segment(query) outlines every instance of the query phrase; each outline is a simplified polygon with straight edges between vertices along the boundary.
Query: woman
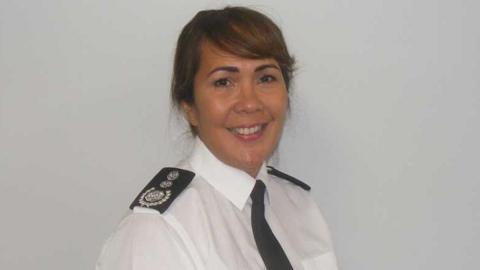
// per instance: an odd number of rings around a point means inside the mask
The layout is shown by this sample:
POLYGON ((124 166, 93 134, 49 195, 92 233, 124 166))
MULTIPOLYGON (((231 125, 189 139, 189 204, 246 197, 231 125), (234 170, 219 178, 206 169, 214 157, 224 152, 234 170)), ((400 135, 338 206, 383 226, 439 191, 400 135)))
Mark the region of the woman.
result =
POLYGON ((268 18, 259 12, 240 7, 229 7, 219 10, 207 10, 199 12, 183 29, 177 43, 172 84, 172 103, 184 113, 195 139, 195 145, 191 155, 176 167, 162 169, 134 200, 131 206, 132 212, 124 219, 105 245, 97 265, 98 270, 208 269, 337 269, 327 227, 318 209, 310 196, 308 185, 271 167, 266 167, 266 162, 279 143, 289 105, 289 90, 294 60, 289 54, 280 29, 268 18))

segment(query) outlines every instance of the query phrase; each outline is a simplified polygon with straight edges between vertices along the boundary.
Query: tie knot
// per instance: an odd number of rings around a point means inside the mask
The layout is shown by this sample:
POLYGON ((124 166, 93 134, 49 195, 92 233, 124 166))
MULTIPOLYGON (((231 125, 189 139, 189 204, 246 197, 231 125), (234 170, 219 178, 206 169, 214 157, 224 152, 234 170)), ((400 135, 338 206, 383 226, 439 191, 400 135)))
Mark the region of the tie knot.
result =
POLYGON ((252 203, 259 203, 263 204, 264 202, 264 195, 266 187, 262 180, 256 180, 255 186, 254 187, 250 195, 250 196, 252 199, 252 203))

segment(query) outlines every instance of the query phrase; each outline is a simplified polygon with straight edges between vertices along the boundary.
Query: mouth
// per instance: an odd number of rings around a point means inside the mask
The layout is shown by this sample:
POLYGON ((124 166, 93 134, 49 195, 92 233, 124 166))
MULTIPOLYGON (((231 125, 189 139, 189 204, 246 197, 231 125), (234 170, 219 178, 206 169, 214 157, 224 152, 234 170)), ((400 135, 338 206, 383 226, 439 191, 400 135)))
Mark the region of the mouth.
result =
POLYGON ((265 129, 268 124, 264 123, 265 124, 257 124, 249 126, 245 126, 229 128, 228 129, 234 136, 241 140, 246 141, 253 141, 259 139, 262 135, 265 129))

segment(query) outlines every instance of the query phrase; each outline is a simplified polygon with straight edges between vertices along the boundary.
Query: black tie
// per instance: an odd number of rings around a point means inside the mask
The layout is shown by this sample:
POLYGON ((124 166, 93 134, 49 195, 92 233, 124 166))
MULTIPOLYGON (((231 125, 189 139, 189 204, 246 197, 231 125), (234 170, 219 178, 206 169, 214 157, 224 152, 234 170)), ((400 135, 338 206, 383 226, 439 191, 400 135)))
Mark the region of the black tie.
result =
POLYGON ((265 218, 264 195, 266 189, 265 185, 261 180, 257 180, 251 194, 252 202, 251 219, 254 238, 260 254, 268 270, 291 270, 293 269, 287 257, 280 244, 274 235, 265 218))

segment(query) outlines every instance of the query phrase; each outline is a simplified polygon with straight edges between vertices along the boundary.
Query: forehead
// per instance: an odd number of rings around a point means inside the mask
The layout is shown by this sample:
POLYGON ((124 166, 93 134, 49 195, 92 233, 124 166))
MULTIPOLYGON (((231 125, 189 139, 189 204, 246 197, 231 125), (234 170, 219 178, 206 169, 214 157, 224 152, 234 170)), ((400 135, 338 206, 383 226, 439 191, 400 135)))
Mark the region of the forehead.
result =
POLYGON ((210 42, 204 41, 201 46, 200 53, 200 59, 199 72, 204 71, 220 66, 233 66, 237 67, 241 69, 245 69, 254 68, 260 65, 271 64, 278 66, 278 64, 276 60, 272 58, 265 58, 255 59, 238 56, 226 51, 219 48, 210 42))

